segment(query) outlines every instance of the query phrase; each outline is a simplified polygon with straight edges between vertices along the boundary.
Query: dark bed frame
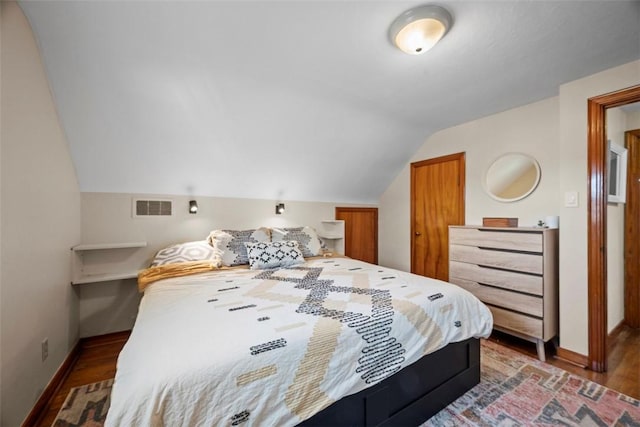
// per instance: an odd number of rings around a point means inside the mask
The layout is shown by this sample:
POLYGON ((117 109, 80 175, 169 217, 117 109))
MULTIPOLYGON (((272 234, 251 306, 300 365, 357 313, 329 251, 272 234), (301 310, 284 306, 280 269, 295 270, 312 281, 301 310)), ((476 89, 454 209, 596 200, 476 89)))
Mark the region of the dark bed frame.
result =
POLYGON ((298 425, 300 426, 417 426, 424 422, 480 382, 480 340, 472 338, 458 343, 453 343, 437 351, 422 358, 374 386, 343 398, 298 425))

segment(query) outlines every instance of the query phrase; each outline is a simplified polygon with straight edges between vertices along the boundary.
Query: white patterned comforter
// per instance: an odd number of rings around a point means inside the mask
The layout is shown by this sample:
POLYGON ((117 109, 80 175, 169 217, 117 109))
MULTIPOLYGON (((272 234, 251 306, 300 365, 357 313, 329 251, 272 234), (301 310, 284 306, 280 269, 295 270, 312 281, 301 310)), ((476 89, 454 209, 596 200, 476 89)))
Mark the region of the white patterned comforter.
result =
POLYGON ((225 270, 157 281, 145 291, 131 336, 120 355, 106 426, 184 426, 253 425, 278 426, 294 425, 310 417, 337 400, 370 386, 445 345, 472 337, 488 337, 492 328, 492 318, 488 309, 470 293, 455 285, 345 258, 323 258, 308 261, 300 266, 277 270, 225 270))

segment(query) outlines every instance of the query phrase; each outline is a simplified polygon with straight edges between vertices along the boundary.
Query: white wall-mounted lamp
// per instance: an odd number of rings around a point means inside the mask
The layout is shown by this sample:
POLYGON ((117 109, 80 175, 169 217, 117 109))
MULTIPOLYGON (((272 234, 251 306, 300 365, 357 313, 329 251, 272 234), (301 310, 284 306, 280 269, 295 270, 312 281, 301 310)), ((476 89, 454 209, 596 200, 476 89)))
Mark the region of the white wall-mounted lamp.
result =
POLYGON ((285 210, 285 207, 284 203, 277 203, 275 207, 275 213, 279 215, 279 214, 283 214, 285 210))
POLYGON ((196 214, 198 210, 198 205, 196 200, 190 200, 189 203, 189 213, 192 214, 196 214))
POLYGON ((424 53, 433 47, 449 30, 453 23, 453 19, 450 13, 442 7, 434 5, 422 5, 406 11, 395 19, 391 25, 389 31, 389 36, 393 44, 405 53, 416 55, 424 53))

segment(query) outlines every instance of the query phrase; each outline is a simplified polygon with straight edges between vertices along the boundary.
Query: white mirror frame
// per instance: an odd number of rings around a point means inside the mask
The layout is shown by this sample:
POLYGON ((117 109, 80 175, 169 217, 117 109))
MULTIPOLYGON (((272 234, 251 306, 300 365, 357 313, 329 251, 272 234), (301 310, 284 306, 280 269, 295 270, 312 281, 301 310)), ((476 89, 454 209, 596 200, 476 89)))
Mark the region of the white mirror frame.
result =
POLYGON ((537 187, 541 178, 541 169, 539 164, 535 158, 526 154, 517 152, 511 152, 502 155, 495 159, 489 166, 485 172, 483 181, 482 181, 485 192, 492 198, 498 201, 506 203, 518 201, 523 199, 530 195, 537 187), (490 191, 491 186, 489 184, 489 174, 492 168, 502 160, 511 156, 518 156, 527 158, 536 169, 536 176, 535 181, 531 187, 521 195, 511 198, 503 198, 498 196, 490 191))

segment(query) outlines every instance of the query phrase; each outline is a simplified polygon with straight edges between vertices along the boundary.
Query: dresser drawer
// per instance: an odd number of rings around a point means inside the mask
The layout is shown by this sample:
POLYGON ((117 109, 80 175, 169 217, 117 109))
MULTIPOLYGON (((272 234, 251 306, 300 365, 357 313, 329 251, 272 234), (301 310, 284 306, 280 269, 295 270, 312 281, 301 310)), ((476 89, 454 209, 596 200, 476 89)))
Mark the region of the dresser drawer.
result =
POLYGON ((543 277, 539 276, 495 269, 484 267, 478 265, 455 261, 450 261, 450 277, 454 277, 469 280, 502 288, 514 290, 530 294, 543 296, 543 277))
POLYGON ((535 338, 541 339, 543 336, 543 323, 541 319, 534 318, 524 315, 504 310, 498 307, 488 306, 493 316, 494 322, 494 328, 499 329, 504 329, 516 332, 535 338))
POLYGON ((459 228, 451 227, 449 230, 449 239, 452 244, 512 250, 534 252, 543 252, 543 236, 542 232, 523 232, 497 231, 481 228, 459 228))
POLYGON ((543 259, 542 255, 528 254, 513 252, 500 251, 475 247, 452 244, 450 247, 450 260, 494 267, 505 269, 539 274, 543 274, 543 259))
POLYGON ((450 277, 449 281, 467 290, 472 293, 479 299, 485 303, 513 310, 535 316, 543 317, 543 302, 541 297, 532 296, 480 284, 480 283, 455 277, 450 277))

